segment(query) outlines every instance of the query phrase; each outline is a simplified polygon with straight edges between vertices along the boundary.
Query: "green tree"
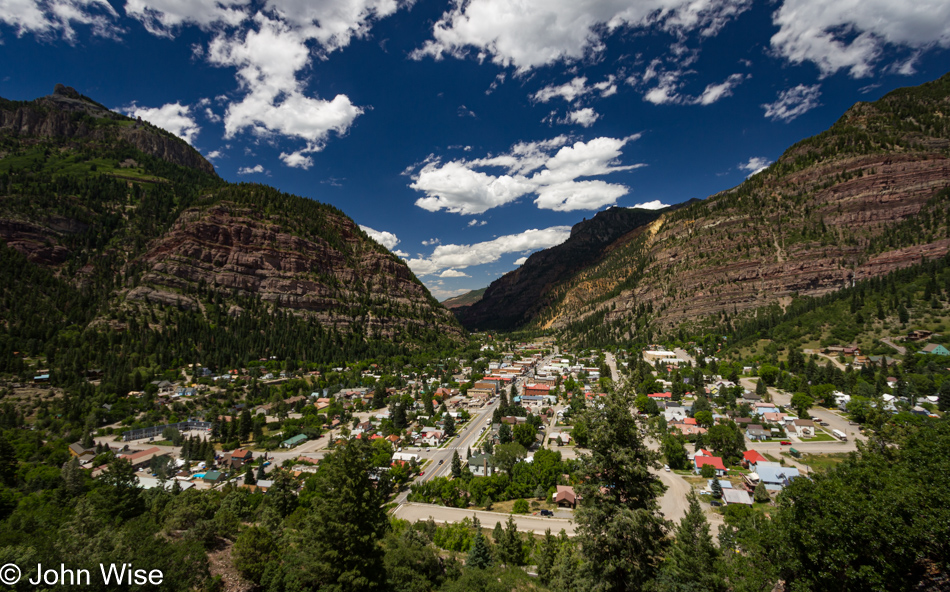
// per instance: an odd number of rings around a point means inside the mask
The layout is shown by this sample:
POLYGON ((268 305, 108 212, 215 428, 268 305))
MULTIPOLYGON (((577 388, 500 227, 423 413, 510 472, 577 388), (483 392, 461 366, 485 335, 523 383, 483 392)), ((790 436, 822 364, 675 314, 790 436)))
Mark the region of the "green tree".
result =
POLYGON ((713 592, 726 589, 717 573, 717 565, 720 555, 712 540, 707 521, 695 491, 691 491, 687 497, 689 509, 675 528, 675 538, 673 544, 665 558, 657 582, 657 591, 662 592, 677 592, 708 591, 713 592))
POLYGON ((527 449, 531 448, 536 442, 536 438, 537 430, 535 426, 530 423, 526 422, 521 424, 516 425, 513 431, 513 439, 527 449))
POLYGON ((502 470, 511 478, 513 469, 515 465, 526 457, 526 449, 515 441, 507 444, 500 444, 494 448, 493 459, 496 467, 502 470))
POLYGON ((16 485, 16 477, 19 465, 14 448, 13 447, 2 432, 0 432, 0 483, 12 487, 16 485))
POLYGON ((406 528, 401 534, 389 533, 385 540, 385 564, 388 588, 394 592, 426 592, 438 588, 445 579, 445 570, 436 549, 432 546, 422 533, 412 528, 406 528))
POLYGON ((525 499, 521 498, 516 500, 513 506, 512 513, 525 514, 530 511, 528 503, 525 499))
POLYGON ((812 397, 806 393, 802 392, 794 394, 791 399, 790 404, 796 411, 801 418, 808 418, 808 411, 814 404, 812 397))
POLYGON ((499 562, 507 566, 520 566, 526 564, 526 556, 524 548, 524 543, 522 535, 518 532, 516 523, 511 515, 509 515, 504 529, 499 540, 495 540, 497 545, 496 550, 499 562))
POLYGON ((658 497, 663 488, 659 480, 650 470, 658 468, 659 453, 651 451, 642 440, 635 420, 630 412, 632 400, 624 392, 607 394, 602 408, 587 410, 590 429, 590 453, 580 457, 578 493, 583 501, 576 512, 577 538, 586 560, 585 579, 594 590, 643 590, 655 577, 666 543, 667 525, 659 511, 658 497))
POLYGON ((244 484, 249 485, 256 485, 257 481, 254 474, 253 466, 249 464, 245 466, 245 471, 243 480, 244 484))
POLYGON ((701 411, 695 414, 695 418, 698 425, 707 429, 713 425, 713 417, 711 411, 701 411))
POLYGON ((461 460, 456 449, 456 451, 453 451, 453 455, 451 463, 451 470, 453 478, 457 479, 461 477, 462 469, 461 460))
POLYGON ((278 548, 276 541, 268 530, 259 526, 251 526, 244 529, 235 541, 232 551, 234 566, 248 579, 256 584, 260 585, 265 571, 269 563, 279 561, 278 548))
POLYGON ((756 383, 755 394, 761 397, 765 397, 768 393, 767 387, 764 379, 760 379, 756 383))
POLYGON ((718 478, 714 476, 712 479, 711 489, 712 497, 717 500, 722 499, 723 495, 723 490, 718 478))
POLYGON ((770 496, 765 486, 763 481, 759 481, 754 490, 753 496, 756 503, 765 503, 771 500, 770 496))
POLYGON ((506 423, 502 422, 499 427, 498 434, 498 438, 499 444, 507 444, 513 441, 513 437, 511 427, 506 423))
POLYGON ((700 469, 700 474, 703 478, 708 479, 716 477, 716 469, 710 464, 704 464, 700 469))
POLYGON ((117 458, 110 462, 108 468, 99 479, 101 486, 96 490, 99 508, 108 515, 123 521, 128 520, 143 513, 145 509, 145 505, 134 469, 129 461, 125 459, 117 458))
POLYGON ((683 470, 687 468, 689 463, 688 454, 682 441, 677 437, 669 434, 663 441, 663 452, 666 458, 667 463, 672 469, 679 470, 683 470))
POLYGON ((444 429, 447 436, 450 437, 454 436, 456 432, 456 426, 454 418, 450 415, 446 414, 444 418, 444 429))
POLYGON ((361 440, 350 440, 324 457, 313 479, 312 510, 306 520, 299 564, 288 573, 292 579, 285 584, 294 589, 318 589, 332 591, 355 591, 376 590, 385 585, 385 571, 379 544, 389 525, 383 506, 383 493, 370 478, 373 452, 369 444, 361 440))
POLYGON ((470 552, 469 552, 466 564, 471 567, 478 569, 484 569, 490 567, 492 563, 492 555, 481 529, 480 523, 476 516, 473 521, 474 535, 470 552))
POLYGON ((536 558, 538 577, 541 583, 546 586, 549 586, 553 577, 554 573, 555 564, 560 546, 556 537, 551 532, 550 528, 547 528, 541 542, 536 548, 536 558))

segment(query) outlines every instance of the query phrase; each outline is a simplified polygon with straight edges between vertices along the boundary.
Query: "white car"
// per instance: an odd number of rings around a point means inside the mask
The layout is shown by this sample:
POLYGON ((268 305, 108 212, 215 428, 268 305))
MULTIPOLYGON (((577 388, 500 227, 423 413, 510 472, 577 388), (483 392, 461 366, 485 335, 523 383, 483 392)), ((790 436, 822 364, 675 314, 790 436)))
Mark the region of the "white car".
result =
POLYGON ((668 465, 664 465, 664 469, 666 472, 670 472, 671 469, 670 468, 668 465))

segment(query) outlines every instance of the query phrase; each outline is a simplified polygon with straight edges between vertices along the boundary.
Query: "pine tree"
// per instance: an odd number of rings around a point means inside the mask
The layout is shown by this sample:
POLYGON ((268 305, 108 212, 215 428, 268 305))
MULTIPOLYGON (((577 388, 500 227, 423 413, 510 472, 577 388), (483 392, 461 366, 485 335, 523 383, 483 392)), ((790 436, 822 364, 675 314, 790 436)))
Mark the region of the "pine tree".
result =
POLYGON ((446 413, 444 417, 444 426, 445 432, 448 437, 454 436, 456 432, 455 420, 452 416, 446 413))
POLYGON ((550 529, 546 529, 544 538, 538 547, 537 556, 538 577, 542 584, 548 586, 552 579, 559 549, 557 538, 553 536, 550 529))
POLYGON ((771 500, 768 492, 765 486, 763 481, 760 481, 756 486, 754 490, 754 501, 758 503, 765 503, 771 500))
POLYGON ((689 509, 675 529, 674 543, 665 558, 657 580, 657 589, 664 592, 669 591, 694 590, 714 591, 724 589, 723 583, 717 573, 716 564, 719 559, 719 552, 713 543, 708 524, 695 492, 691 491, 688 495, 689 509))
POLYGON ((259 481, 265 479, 266 479, 265 467, 262 461, 258 466, 256 476, 256 480, 259 481))
POLYGON ((247 485, 256 485, 257 482, 254 473, 253 468, 249 463, 246 467, 243 482, 247 485))
POLYGON ((473 527, 475 532, 471 548, 467 560, 466 565, 473 568, 482 569, 490 567, 492 563, 492 558, 490 550, 482 532, 479 520, 475 517, 473 523, 473 527))
POLYGON ((717 477, 713 477, 711 488, 712 495, 717 501, 723 497, 723 492, 722 487, 717 477))
POLYGON ((509 514, 505 528, 501 534, 501 539, 498 543, 497 551, 497 555, 500 562, 507 566, 519 566, 525 563, 524 545, 522 537, 512 516, 509 514))
POLYGON ((459 456, 457 450, 453 451, 453 455, 451 463, 451 470, 453 478, 457 479, 461 477, 462 470, 461 461, 459 456))

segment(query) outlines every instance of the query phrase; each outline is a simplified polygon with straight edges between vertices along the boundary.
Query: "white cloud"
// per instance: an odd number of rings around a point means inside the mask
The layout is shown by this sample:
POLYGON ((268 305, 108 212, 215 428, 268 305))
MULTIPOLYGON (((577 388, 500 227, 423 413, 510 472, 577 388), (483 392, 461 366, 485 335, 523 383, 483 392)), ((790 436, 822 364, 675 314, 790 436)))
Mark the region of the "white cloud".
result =
POLYGON ((546 103, 555 98, 559 97, 570 102, 585 95, 592 90, 586 86, 587 77, 577 77, 569 82, 559 85, 549 85, 537 91, 532 97, 536 101, 542 103, 546 103))
POLYGON ((573 0, 471 0, 455 3, 433 27, 433 37, 411 55, 416 59, 430 56, 440 60, 446 54, 460 58, 466 56, 471 48, 479 60, 490 58, 493 63, 503 66, 513 66, 522 72, 544 65, 574 61, 602 52, 605 46, 602 38, 620 28, 643 29, 656 27, 676 35, 697 30, 704 36, 714 35, 727 22, 749 7, 751 0, 642 0, 635 2, 620 0, 591 0, 584 2, 573 0))
POLYGON ((330 133, 344 134, 363 110, 353 104, 347 96, 340 94, 330 101, 304 96, 302 83, 297 79, 298 72, 309 63, 310 55, 306 42, 307 37, 284 23, 259 14, 254 19, 259 29, 229 36, 219 35, 209 44, 208 61, 214 65, 238 67, 238 78, 247 94, 241 101, 229 104, 225 117, 225 137, 229 138, 246 129, 260 136, 275 134, 306 140, 306 147, 283 159, 286 163, 301 166, 307 162, 303 154, 320 151, 330 133))
POLYGON ((469 220, 468 227, 485 226, 488 222, 484 220, 478 220, 474 219, 470 221, 469 220))
POLYGON ((154 35, 173 37, 177 28, 187 24, 193 24, 207 30, 216 25, 236 26, 246 19, 247 15, 243 9, 251 0, 226 0, 204 1, 178 0, 127 0, 124 8, 127 15, 141 21, 147 30, 154 35))
POLYGON ((437 238, 431 238, 433 239, 425 240, 421 241, 422 246, 433 246, 441 243, 441 240, 437 238))
POLYGON ((813 62, 825 77, 845 68, 853 78, 870 76, 886 45, 923 49, 935 46, 950 47, 950 4, 945 0, 855 0, 784 0, 783 4, 773 15, 773 21, 780 29, 771 39, 772 49, 793 63, 813 62))
POLYGON ((284 163, 286 165, 293 168, 309 169, 313 164, 313 158, 305 155, 302 150, 300 151, 296 151, 292 153, 286 153, 282 152, 279 156, 284 163))
POLYGON ((283 19, 308 38, 316 40, 323 49, 324 54, 347 46, 352 38, 361 38, 366 36, 375 21, 393 15, 399 8, 412 5, 412 1, 403 0, 267 0, 267 9, 275 11, 283 19))
MULTIPOLYGON (((367 226, 360 225, 360 228, 371 238, 388 249, 391 250, 400 243, 400 239, 393 233, 386 231, 378 231, 367 226)), ((396 252, 397 255, 403 257, 408 256, 408 254, 400 252, 396 252)))
POLYGON ((401 250, 393 250, 392 252, 399 257, 404 259, 408 259, 410 255, 406 252, 401 250))
MULTIPOLYGON (((678 68, 671 70, 665 70, 659 67, 660 60, 654 60, 646 70, 640 81, 646 83, 656 79, 656 85, 648 90, 644 95, 644 100, 657 105, 668 104, 695 105, 710 105, 721 99, 732 95, 733 89, 747 79, 746 75, 737 73, 730 75, 724 82, 708 84, 700 95, 694 96, 679 93, 683 83, 682 78, 691 72, 678 68)), ((627 80, 633 85, 637 85, 639 81, 635 77, 627 80)))
POLYGON ((434 297, 441 302, 442 302, 452 297, 462 295, 472 290, 466 288, 454 289, 446 289, 437 285, 428 285, 432 282, 426 284, 426 286, 434 297))
POLYGON ((437 246, 429 257, 409 259, 408 263, 411 269, 419 276, 436 274, 449 269, 456 270, 494 262, 504 255, 510 253, 522 253, 551 247, 566 241, 570 236, 570 226, 556 226, 544 229, 530 229, 519 234, 502 236, 489 241, 467 245, 450 244, 437 246))
POLYGON ((736 73, 729 76, 726 80, 721 83, 708 85, 700 96, 695 98, 694 102, 701 105, 708 105, 717 102, 719 99, 733 95, 731 91, 747 77, 745 75, 736 73))
POLYGON ((631 207, 635 208, 651 210, 656 210, 665 208, 670 206, 664 204, 659 200, 653 200, 653 201, 642 203, 637 204, 631 207))
POLYGON ((219 158, 223 155, 222 154, 219 150, 216 150, 209 152, 206 156, 207 159, 212 160, 219 158))
POLYGON ((528 258, 526 255, 515 260, 514 263, 515 265, 520 266, 524 264, 527 260, 528 258))
POLYGON ((237 174, 242 175, 261 173, 265 172, 264 167, 260 164, 258 164, 253 167, 242 167, 238 169, 237 174))
POLYGON ((69 43, 75 43, 76 37, 74 25, 83 25, 90 26, 94 35, 109 38, 116 38, 124 31, 113 22, 119 15, 106 0, 47 0, 43 1, 31 0, 0 0, 0 22, 15 28, 17 36, 32 33, 43 39, 51 39, 61 37, 69 43))
POLYGON ((752 157, 745 163, 741 163, 738 165, 740 169, 749 173, 748 178, 760 172, 768 167, 773 162, 765 157, 752 157))
POLYGON ((572 111, 567 114, 565 118, 558 120, 558 123, 580 125, 584 127, 589 127, 599 119, 600 115, 591 108, 585 108, 573 111, 572 111))
POLYGON ((438 277, 443 278, 449 278, 472 277, 463 272, 452 269, 449 269, 442 272, 438 277))
POLYGON ((179 137, 191 144, 201 129, 191 115, 190 107, 181 104, 177 102, 167 104, 157 108, 138 107, 134 103, 129 107, 125 109, 126 114, 132 117, 138 117, 179 137))
POLYGON ((765 110, 765 116, 773 120, 777 119, 786 122, 791 121, 819 105, 818 100, 821 94, 819 84, 808 86, 800 84, 792 88, 780 92, 776 101, 772 103, 761 105, 765 110))
POLYGON ((568 139, 564 136, 541 142, 515 144, 508 153, 471 160, 455 160, 443 163, 431 156, 412 177, 411 187, 426 194, 415 202, 417 206, 430 211, 445 211, 463 214, 480 214, 492 208, 512 202, 525 195, 536 194, 535 204, 540 208, 567 211, 579 209, 595 209, 612 204, 629 190, 625 186, 599 181, 576 181, 584 177, 594 177, 637 168, 644 165, 619 165, 622 146, 639 137, 635 135, 621 139, 602 137, 566 146, 568 139), (478 169, 502 169, 504 174, 492 174, 478 169))

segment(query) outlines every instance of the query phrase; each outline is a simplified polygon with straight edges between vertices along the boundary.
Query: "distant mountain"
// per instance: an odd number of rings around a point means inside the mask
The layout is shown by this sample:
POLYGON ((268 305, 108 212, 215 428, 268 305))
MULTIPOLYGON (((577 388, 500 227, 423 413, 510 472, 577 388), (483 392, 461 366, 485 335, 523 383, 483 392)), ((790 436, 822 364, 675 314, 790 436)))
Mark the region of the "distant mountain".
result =
POLYGON ((164 363, 179 359, 220 367, 263 356, 325 362, 408 351, 463 335, 460 325, 429 293, 403 261, 367 236, 350 218, 336 208, 260 185, 224 183, 214 172, 213 166, 184 141, 150 124, 115 113, 60 84, 52 95, 28 102, 0 101, 0 282, 0 359, 11 351, 76 354, 76 343, 88 344, 69 372, 81 372, 84 365, 132 367, 146 358, 118 362, 111 346, 131 356, 159 356, 164 363))
MULTIPOLYGON (((829 130, 792 146, 772 166, 736 187, 673 211, 665 211, 602 248, 602 254, 574 267, 564 266, 538 282, 525 276, 523 267, 495 280, 478 306, 480 315, 460 311, 459 318, 470 328, 498 326, 560 329, 581 342, 598 343, 629 339, 649 341, 658 332, 711 317, 719 319, 775 303, 786 305, 795 295, 823 295, 863 278, 876 277, 928 258, 942 257, 950 248, 950 117, 950 75, 922 86, 896 90, 876 102, 855 104, 829 130), (536 284, 542 284, 544 297, 533 307, 524 306, 521 292, 537 293, 536 284)), ((533 255, 540 259, 556 258, 557 247, 533 255)))
POLYGON ((480 288, 482 289, 473 290, 461 295, 450 298, 441 302, 443 306, 449 309, 453 309, 474 304, 482 298, 487 288, 480 288))
POLYGON ((493 282, 486 290, 482 298, 468 307, 454 309, 455 313, 465 327, 471 330, 512 330, 530 323, 557 301, 552 290, 562 282, 599 261, 611 248, 624 243, 638 230, 653 222, 665 213, 682 206, 657 210, 622 208, 611 208, 596 214, 592 219, 583 221, 573 226, 568 240, 557 246, 532 254, 524 264, 493 282))

